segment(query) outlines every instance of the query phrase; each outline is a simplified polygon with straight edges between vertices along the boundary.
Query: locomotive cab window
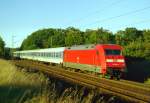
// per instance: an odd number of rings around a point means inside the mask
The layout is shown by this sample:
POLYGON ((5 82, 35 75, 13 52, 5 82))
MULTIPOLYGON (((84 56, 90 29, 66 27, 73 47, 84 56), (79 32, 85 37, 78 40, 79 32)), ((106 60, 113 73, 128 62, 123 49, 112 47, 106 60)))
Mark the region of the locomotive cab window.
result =
POLYGON ((121 55, 121 50, 116 50, 110 49, 106 49, 105 52, 106 55, 121 55))

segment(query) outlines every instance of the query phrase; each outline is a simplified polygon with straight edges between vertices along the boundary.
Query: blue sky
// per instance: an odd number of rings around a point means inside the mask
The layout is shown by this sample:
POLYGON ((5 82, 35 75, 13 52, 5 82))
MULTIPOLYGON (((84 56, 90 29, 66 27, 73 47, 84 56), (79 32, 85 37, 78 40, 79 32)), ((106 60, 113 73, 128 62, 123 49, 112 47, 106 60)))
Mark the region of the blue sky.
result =
POLYGON ((12 34, 14 37, 14 47, 16 47, 20 46, 22 41, 29 35, 33 32, 39 29, 48 28, 66 28, 70 26, 73 26, 82 30, 84 30, 88 28, 90 29, 94 29, 102 27, 109 30, 113 32, 115 32, 122 29, 122 30, 126 27, 135 27, 139 29, 149 29, 150 27, 150 0, 0 0, 0 35, 4 40, 6 44, 7 48, 12 46, 12 34), (124 16, 119 16, 119 15, 123 15, 124 16))

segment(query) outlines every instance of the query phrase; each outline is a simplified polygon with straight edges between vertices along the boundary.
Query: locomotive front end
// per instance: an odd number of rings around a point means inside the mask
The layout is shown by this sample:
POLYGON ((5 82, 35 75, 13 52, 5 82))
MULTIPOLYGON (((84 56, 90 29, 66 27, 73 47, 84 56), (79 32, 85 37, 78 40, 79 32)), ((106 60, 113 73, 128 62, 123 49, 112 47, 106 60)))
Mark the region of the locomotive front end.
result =
POLYGON ((119 78, 122 77, 122 73, 123 75, 126 69, 125 59, 123 55, 122 54, 122 47, 118 45, 106 45, 108 46, 104 46, 105 61, 107 75, 108 73, 113 79, 113 77, 117 77, 117 79, 121 79, 119 78))
POLYGON ((124 56, 122 56, 121 51, 121 50, 107 49, 105 50, 106 58, 106 65, 108 68, 117 69, 121 71, 124 71, 125 66, 126 68, 124 56))

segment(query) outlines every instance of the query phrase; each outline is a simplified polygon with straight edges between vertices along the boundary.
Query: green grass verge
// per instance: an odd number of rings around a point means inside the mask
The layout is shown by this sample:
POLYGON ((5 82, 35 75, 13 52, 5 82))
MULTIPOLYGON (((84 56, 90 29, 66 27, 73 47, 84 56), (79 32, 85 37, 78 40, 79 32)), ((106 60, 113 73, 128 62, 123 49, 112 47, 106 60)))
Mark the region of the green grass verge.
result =
MULTIPOLYGON (((43 95, 43 90, 47 85, 47 80, 42 74, 34 73, 29 73, 19 70, 9 62, 2 60, 0 60, 0 103, 22 103, 35 97, 37 97, 40 95, 43 95)), ((41 100, 36 103, 45 103, 40 101, 43 101, 43 99, 39 99, 41 100)), ((40 96, 41 97, 43 96, 40 96)))

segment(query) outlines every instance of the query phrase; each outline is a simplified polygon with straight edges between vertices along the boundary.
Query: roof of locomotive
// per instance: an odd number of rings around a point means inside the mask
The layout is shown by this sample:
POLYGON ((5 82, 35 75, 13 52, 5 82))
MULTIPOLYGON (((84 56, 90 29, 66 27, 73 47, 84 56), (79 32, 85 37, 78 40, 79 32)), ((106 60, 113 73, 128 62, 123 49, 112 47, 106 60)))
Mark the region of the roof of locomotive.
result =
POLYGON ((101 44, 103 45, 99 45, 101 46, 105 49, 121 49, 123 48, 119 45, 115 44, 101 44))
POLYGON ((86 50, 84 49, 88 50, 86 49, 91 49, 95 48, 95 45, 93 44, 88 44, 86 45, 76 45, 69 47, 65 48, 68 50, 86 50))
POLYGON ((115 44, 89 44, 85 45, 75 45, 71 47, 68 47, 65 49, 70 50, 85 50, 97 48, 102 47, 108 49, 106 48, 115 49, 121 49, 123 48, 119 45, 115 44))

